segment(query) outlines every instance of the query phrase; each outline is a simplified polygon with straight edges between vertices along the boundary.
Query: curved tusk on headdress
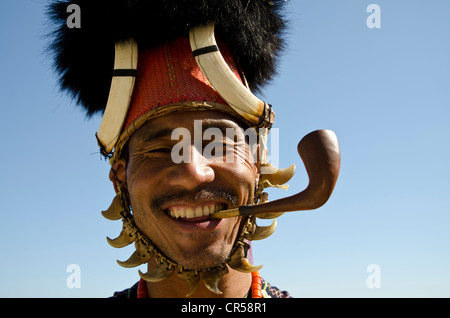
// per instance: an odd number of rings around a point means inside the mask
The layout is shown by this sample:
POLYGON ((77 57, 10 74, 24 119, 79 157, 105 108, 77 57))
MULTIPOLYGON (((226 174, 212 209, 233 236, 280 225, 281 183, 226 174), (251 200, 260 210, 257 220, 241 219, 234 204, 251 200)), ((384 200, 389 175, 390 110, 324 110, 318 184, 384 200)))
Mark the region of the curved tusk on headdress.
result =
MULTIPOLYGON (((269 106, 258 98, 246 87, 241 83, 231 70, 219 51, 214 34, 214 23, 197 26, 191 29, 189 34, 191 47, 197 63, 204 74, 212 85, 222 97, 234 110, 251 123, 258 124, 263 120, 271 116, 269 106)), ((273 117, 268 121, 273 122, 273 117)))
POLYGON ((264 266, 262 265, 256 266, 252 265, 248 259, 246 257, 247 251, 249 247, 250 246, 246 243, 241 243, 239 247, 236 250, 230 257, 230 260, 226 262, 230 267, 238 271, 246 273, 250 273, 258 270, 262 268, 264 266))
POLYGON ((219 282, 222 277, 228 273, 228 269, 226 266, 222 266, 214 269, 208 269, 202 272, 202 279, 206 287, 212 292, 216 294, 222 294, 218 287, 219 282))
POLYGON ((137 43, 131 39, 129 41, 116 43, 115 48, 115 58, 113 76, 106 108, 98 131, 96 135, 99 145, 103 153, 110 154, 115 146, 119 136, 127 114, 133 91, 136 76, 138 53, 138 48, 137 43))
POLYGON ((286 183, 292 178, 295 173, 296 168, 295 164, 293 164, 287 168, 283 169, 277 168, 270 164, 266 164, 261 167, 261 179, 266 180, 271 183, 270 184, 275 186, 280 185, 282 185, 286 183))
POLYGON ((169 267, 168 268, 161 263, 160 264, 158 261, 156 269, 151 272, 145 273, 145 274, 140 271, 141 270, 138 271, 141 278, 149 282, 159 282, 171 276, 174 271, 176 267, 176 266, 169 265, 169 267))
POLYGON ((182 272, 178 273, 179 277, 186 281, 189 287, 189 291, 187 295, 185 296, 187 297, 191 296, 197 289, 200 281, 200 275, 197 271, 191 270, 183 270, 182 272))
POLYGON ((105 211, 101 212, 103 216, 104 217, 109 220, 118 220, 122 218, 122 217, 121 213, 124 209, 122 205, 121 198, 120 194, 117 194, 114 198, 109 208, 105 211))
POLYGON ((250 239, 254 241, 255 240, 261 240, 266 238, 273 234, 276 229, 277 225, 277 220, 276 222, 275 218, 270 226, 261 226, 263 227, 257 226, 253 235, 250 239))

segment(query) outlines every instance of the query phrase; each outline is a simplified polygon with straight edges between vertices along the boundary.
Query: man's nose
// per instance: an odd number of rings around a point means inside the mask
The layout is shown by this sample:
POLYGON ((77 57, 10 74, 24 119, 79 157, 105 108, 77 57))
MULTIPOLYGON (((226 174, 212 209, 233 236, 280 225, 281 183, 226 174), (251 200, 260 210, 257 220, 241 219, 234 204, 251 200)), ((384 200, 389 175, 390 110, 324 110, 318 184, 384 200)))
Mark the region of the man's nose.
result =
POLYGON ((215 177, 215 173, 213 169, 210 165, 207 159, 202 155, 202 149, 199 149, 192 144, 189 148, 190 155, 188 156, 189 160, 185 160, 188 162, 183 162, 174 165, 168 177, 169 179, 168 181, 171 186, 181 186, 188 190, 191 190, 204 183, 209 183, 213 181, 215 177))

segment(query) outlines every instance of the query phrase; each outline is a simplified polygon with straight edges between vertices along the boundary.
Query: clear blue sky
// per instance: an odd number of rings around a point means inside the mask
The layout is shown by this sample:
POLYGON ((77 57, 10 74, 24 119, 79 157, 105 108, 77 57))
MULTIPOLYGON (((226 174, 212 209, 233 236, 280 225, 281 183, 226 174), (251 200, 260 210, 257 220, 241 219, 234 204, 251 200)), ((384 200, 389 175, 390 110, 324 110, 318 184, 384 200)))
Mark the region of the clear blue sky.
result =
MULTIPOLYGON (((253 243, 254 263, 265 264, 260 274, 274 285, 287 290, 295 297, 450 297, 450 167, 450 39, 450 2, 446 0, 348 1, 350 0, 291 1, 288 14, 291 24, 287 38, 289 44, 281 62, 279 74, 264 92, 263 98, 274 106, 280 137, 280 163, 283 168, 295 162, 298 170, 287 191, 275 189, 270 191, 271 200, 297 193, 307 186, 307 178, 295 149, 298 141, 310 131, 321 128, 333 129, 339 138, 342 152, 341 174, 332 198, 325 206, 315 211, 287 213, 278 219, 278 229, 269 239, 253 243), (373 2, 381 7, 381 29, 368 29, 366 7, 373 2), (370 274, 366 270, 371 263, 380 267, 381 288, 368 288, 366 280, 370 274)), ((125 260, 131 253, 133 248, 117 250, 106 244, 105 236, 115 237, 120 231, 121 224, 102 219, 100 210, 107 208, 114 195, 108 176, 109 165, 100 159, 94 135, 101 119, 86 120, 68 97, 60 94, 44 50, 45 20, 43 13, 45 0, 5 0, 0 3, 0 136, 2 143, 0 161, 0 192, 2 220, 0 224, 0 297, 108 297, 115 291, 129 287, 138 280, 137 269, 123 269, 115 263, 116 259, 125 260), (76 263, 81 269, 81 288, 68 288, 66 267, 76 263)))

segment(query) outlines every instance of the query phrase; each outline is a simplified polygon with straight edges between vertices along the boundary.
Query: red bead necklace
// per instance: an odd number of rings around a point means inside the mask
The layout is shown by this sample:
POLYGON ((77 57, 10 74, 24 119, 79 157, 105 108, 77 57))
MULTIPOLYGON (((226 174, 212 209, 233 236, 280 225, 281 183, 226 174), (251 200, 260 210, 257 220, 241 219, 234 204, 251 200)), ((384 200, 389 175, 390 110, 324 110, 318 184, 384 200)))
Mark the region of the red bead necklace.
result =
POLYGON ((262 282, 261 277, 258 271, 257 271, 250 273, 252 274, 252 278, 251 293, 252 298, 263 298, 262 289, 262 282))
MULTIPOLYGON (((263 298, 262 287, 262 282, 261 277, 258 271, 256 271, 251 273, 252 277, 251 292, 251 297, 254 298, 263 298)), ((146 283, 142 278, 139 282, 137 292, 137 298, 148 298, 146 283)))

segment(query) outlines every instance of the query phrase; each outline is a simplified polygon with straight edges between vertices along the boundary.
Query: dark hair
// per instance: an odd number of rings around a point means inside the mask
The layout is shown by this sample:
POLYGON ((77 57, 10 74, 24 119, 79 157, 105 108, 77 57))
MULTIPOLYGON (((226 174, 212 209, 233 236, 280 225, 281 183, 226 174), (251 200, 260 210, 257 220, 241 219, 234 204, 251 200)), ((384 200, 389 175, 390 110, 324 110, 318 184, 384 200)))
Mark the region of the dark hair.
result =
POLYGON ((276 71, 277 58, 283 47, 284 42, 282 37, 286 23, 281 13, 286 1, 282 0, 155 0, 148 1, 140 0, 84 0, 58 1, 54 0, 48 7, 48 14, 51 23, 50 42, 48 49, 54 61, 54 68, 59 76, 60 88, 69 93, 86 112, 88 116, 104 111, 109 93, 114 60, 114 43, 132 38, 138 42, 139 47, 154 47, 163 42, 182 36, 187 36, 191 27, 214 21, 217 36, 225 42, 245 75, 251 90, 256 92, 273 77, 276 71), (67 21, 69 14, 66 10, 70 4, 78 4, 81 12, 81 28, 68 28, 67 21))

